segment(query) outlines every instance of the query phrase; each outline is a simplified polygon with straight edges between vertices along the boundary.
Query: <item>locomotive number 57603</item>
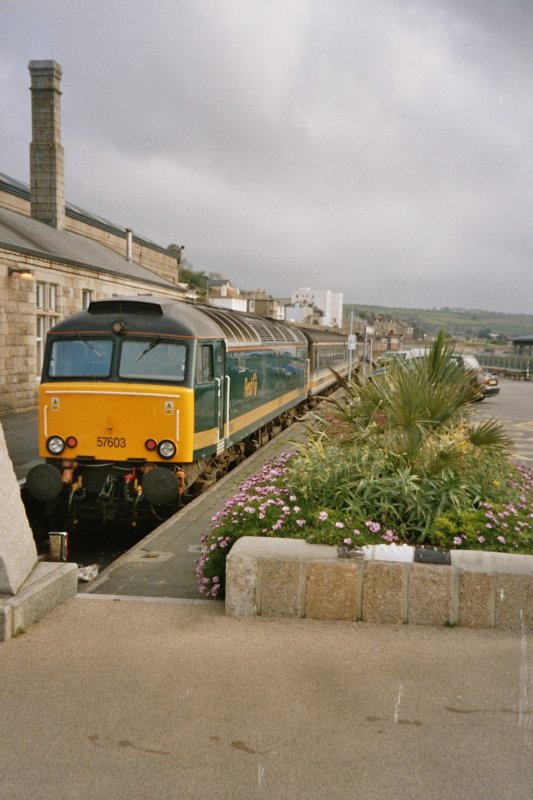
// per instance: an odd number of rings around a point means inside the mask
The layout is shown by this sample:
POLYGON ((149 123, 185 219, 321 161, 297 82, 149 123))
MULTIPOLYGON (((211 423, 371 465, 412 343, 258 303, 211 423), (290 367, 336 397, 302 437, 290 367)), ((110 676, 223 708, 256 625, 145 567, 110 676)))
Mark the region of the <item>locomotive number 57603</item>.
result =
POLYGON ((97 438, 97 447, 105 447, 126 448, 127 444, 125 437, 108 437, 102 436, 97 438))

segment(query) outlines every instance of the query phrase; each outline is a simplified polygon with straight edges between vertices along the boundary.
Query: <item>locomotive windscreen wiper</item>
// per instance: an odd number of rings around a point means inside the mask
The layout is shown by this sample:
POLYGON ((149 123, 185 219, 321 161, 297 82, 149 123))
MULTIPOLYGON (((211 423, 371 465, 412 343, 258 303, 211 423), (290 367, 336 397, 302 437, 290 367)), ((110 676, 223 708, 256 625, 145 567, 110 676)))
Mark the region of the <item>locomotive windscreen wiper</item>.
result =
POLYGON ((77 333, 77 337, 93 351, 99 358, 103 358, 103 354, 93 345, 87 340, 81 336, 81 335, 78 331, 77 333))
POLYGON ((147 353, 154 348, 161 342, 161 338, 159 337, 149 343, 145 348, 135 360, 135 362, 137 362, 147 353))

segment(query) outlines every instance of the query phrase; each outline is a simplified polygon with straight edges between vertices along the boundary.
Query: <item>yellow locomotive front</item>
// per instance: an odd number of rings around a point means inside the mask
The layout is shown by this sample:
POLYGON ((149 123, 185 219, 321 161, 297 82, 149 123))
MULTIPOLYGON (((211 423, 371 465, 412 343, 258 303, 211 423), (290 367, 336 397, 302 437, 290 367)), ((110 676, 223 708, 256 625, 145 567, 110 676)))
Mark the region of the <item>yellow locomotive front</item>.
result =
POLYGON ((194 435, 194 392, 191 384, 191 340, 144 314, 120 317, 82 312, 58 326, 49 333, 39 395, 39 454, 46 462, 35 467, 27 475, 26 487, 28 494, 57 512, 55 518, 74 522, 81 517, 100 517, 106 520, 124 518, 134 522, 143 511, 166 516, 177 507, 183 486, 182 464, 192 460, 194 435))
POLYGON ((48 458, 135 462, 140 460, 149 463, 181 461, 191 461, 193 440, 192 426, 186 422, 192 419, 194 399, 192 389, 165 385, 121 383, 63 382, 41 385, 39 403, 39 449, 41 457, 48 458))

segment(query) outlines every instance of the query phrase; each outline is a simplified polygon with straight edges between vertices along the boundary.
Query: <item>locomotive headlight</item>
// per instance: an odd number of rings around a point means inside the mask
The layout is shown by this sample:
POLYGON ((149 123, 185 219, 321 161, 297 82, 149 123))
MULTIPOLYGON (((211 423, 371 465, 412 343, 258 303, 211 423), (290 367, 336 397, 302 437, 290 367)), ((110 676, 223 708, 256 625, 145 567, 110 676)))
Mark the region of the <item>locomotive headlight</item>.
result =
POLYGON ((169 459, 174 457, 176 453, 176 446, 172 441, 168 440, 162 440, 158 445, 157 450, 159 454, 162 458, 169 459))
POLYGON ((57 455, 61 454, 65 447, 65 444, 62 438, 58 436, 52 436, 47 439, 46 443, 46 447, 49 452, 53 455, 57 455))
POLYGON ((120 334, 124 332, 125 328, 125 323, 121 320, 115 320, 112 324, 112 329, 115 334, 120 334))

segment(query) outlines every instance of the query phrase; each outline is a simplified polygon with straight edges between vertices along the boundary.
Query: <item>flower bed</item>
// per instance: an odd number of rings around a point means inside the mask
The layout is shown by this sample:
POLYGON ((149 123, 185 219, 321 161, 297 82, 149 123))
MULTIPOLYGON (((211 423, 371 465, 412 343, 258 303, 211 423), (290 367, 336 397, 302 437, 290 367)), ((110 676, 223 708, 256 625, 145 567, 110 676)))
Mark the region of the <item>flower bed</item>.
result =
MULTIPOLYGON (((260 471, 240 485, 239 491, 212 519, 211 530, 202 536, 202 549, 196 568, 199 591, 209 597, 223 597, 225 592, 225 560, 234 542, 242 536, 256 536, 303 539, 310 543, 359 547, 371 544, 414 543, 379 521, 371 519, 355 519, 331 508, 319 507, 297 493, 292 483, 297 472, 292 469, 296 453, 292 452, 264 465, 260 471)), ((480 502, 479 507, 462 513, 451 513, 436 519, 434 529, 425 541, 426 545, 454 549, 481 550, 495 552, 533 553, 533 471, 522 466, 512 465, 505 485, 494 486, 500 495, 505 491, 509 498, 505 503, 480 502)))
POLYGON ((241 536, 291 537, 322 544, 353 547, 381 543, 533 554, 533 473, 510 462, 511 443, 499 420, 478 420, 473 410, 479 394, 476 382, 459 366, 451 344, 441 331, 425 358, 388 368, 384 373, 346 383, 341 397, 328 400, 324 410, 314 416, 305 447, 268 465, 240 487, 240 491, 213 519, 212 530, 204 536, 197 569, 200 591, 215 598, 224 594, 225 558, 233 542, 241 536))

